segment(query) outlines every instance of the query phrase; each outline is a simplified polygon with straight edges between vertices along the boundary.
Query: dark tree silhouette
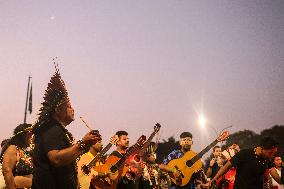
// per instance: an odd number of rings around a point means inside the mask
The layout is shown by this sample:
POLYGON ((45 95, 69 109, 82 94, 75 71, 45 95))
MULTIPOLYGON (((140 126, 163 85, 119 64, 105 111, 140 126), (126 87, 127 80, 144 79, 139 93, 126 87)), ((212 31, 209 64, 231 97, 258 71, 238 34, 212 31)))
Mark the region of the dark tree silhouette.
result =
POLYGON ((179 146, 178 141, 177 142, 173 136, 171 136, 171 137, 167 139, 169 140, 164 140, 164 138, 162 143, 158 143, 158 147, 156 153, 157 151, 157 162, 160 163, 162 162, 164 158, 166 158, 169 153, 175 149, 178 149, 179 146))
POLYGON ((226 139, 226 144, 222 146, 222 149, 225 149, 235 143, 237 143, 240 147, 242 149, 246 149, 254 147, 258 144, 261 138, 261 136, 252 131, 248 130, 243 130, 245 131, 241 131, 231 134, 227 140, 226 139))

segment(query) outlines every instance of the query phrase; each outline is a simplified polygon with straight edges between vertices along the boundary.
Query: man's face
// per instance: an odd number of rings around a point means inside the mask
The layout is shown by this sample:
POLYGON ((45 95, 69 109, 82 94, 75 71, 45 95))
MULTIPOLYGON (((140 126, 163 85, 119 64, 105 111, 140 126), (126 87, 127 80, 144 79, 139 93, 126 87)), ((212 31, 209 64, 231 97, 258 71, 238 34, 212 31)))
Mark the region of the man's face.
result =
POLYGON ((214 157, 219 157, 221 154, 221 148, 215 148, 213 153, 214 157))
POLYGON ((191 146, 193 143, 192 139, 189 137, 184 137, 186 138, 181 138, 179 142, 181 147, 186 150, 190 150, 191 148, 191 146))
POLYGON ((281 167, 282 165, 282 161, 281 157, 277 156, 274 158, 274 163, 276 167, 281 167))
POLYGON ((68 101, 64 103, 57 108, 57 114, 61 121, 65 123, 67 125, 71 123, 73 120, 74 122, 74 110, 69 101, 68 101))
POLYGON ((271 160, 274 155, 277 151, 277 147, 275 147, 271 149, 262 149, 262 155, 266 158, 271 160))
POLYGON ((123 148, 124 149, 128 148, 129 146, 129 139, 127 135, 121 135, 119 138, 118 143, 117 141, 117 145, 123 148))
POLYGON ((99 141, 90 147, 93 148, 96 152, 100 152, 103 148, 102 140, 99 141))

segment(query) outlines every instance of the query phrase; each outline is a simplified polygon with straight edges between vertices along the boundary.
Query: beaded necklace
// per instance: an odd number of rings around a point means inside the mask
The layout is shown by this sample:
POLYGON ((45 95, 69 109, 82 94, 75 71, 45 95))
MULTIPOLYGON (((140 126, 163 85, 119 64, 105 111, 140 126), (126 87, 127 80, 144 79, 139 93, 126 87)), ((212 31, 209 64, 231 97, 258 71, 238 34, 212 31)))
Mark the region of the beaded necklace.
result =
POLYGON ((255 149, 254 147, 254 151, 255 157, 258 162, 259 163, 263 165, 267 164, 267 160, 263 158, 259 157, 261 156, 257 154, 259 153, 257 152, 258 148, 257 146, 255 149))
POLYGON ((66 137, 67 138, 70 145, 74 145, 75 144, 75 140, 72 134, 65 128, 63 124, 59 122, 60 125, 63 130, 66 137))
POLYGON ((28 168, 33 169, 33 164, 31 156, 28 154, 27 154, 26 150, 22 149, 23 148, 18 148, 18 150, 20 157, 25 163, 26 166, 27 164, 28 168))

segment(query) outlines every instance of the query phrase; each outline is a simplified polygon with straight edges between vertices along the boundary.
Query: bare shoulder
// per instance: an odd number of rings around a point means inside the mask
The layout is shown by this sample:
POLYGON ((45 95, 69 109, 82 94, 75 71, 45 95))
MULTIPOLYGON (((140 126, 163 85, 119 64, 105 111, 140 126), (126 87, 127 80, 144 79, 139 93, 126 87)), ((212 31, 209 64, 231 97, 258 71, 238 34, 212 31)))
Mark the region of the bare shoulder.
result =
POLYGON ((6 150, 4 154, 4 156, 9 155, 9 156, 17 153, 17 147, 14 145, 10 145, 6 150))
POLYGON ((10 169, 8 168, 13 168, 17 161, 17 147, 14 145, 10 145, 5 152, 3 158, 2 167, 3 165, 3 170, 10 169))

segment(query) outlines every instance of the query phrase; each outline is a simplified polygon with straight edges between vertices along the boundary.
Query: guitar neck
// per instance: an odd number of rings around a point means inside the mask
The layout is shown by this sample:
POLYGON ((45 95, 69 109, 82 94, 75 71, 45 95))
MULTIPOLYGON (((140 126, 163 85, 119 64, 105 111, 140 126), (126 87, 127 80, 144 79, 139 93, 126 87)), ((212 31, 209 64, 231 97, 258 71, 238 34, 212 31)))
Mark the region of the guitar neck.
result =
POLYGON ((156 133, 155 131, 153 132, 152 133, 143 146, 139 153, 140 156, 142 156, 147 148, 154 137, 156 133))
POLYGON ((112 173, 114 173, 121 168, 121 167, 127 158, 140 146, 136 143, 135 145, 131 147, 131 149, 126 152, 127 153, 123 155, 115 165, 111 166, 110 170, 111 170, 112 173))
POLYGON ((102 149, 102 151, 97 154, 93 159, 87 166, 89 167, 87 168, 92 168, 97 162, 98 161, 102 158, 103 154, 104 156, 105 154, 112 146, 112 145, 110 142, 106 147, 102 149))
POLYGON ((191 160, 193 164, 201 158, 202 158, 202 156, 206 153, 220 141, 216 140, 214 141, 205 148, 191 159, 191 160))

